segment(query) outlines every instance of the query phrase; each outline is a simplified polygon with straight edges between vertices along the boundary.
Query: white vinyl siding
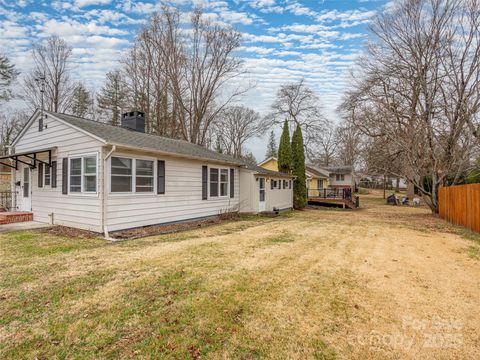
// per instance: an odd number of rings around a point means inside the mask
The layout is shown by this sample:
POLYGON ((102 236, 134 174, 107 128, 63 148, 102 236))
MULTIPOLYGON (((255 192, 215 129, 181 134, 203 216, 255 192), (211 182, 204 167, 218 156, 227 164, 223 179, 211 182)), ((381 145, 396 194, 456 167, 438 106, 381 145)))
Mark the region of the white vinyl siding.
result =
MULTIPOLYGON (((202 200, 202 165, 207 165, 212 168, 222 168, 204 161, 161 156, 156 158, 165 161, 165 194, 159 195, 155 193, 107 193, 107 224, 109 231, 124 229, 135 227, 194 219, 218 215, 227 211, 238 211, 239 195, 238 168, 235 168, 234 181, 235 194, 233 198, 220 196, 211 198, 207 201, 202 200)), ((115 153, 111 156, 137 158, 143 158, 140 155, 115 153)), ((154 177, 156 178, 156 165, 154 166, 154 177)), ((156 179, 154 184, 156 190, 156 179)))
MULTIPOLYGON (((15 146, 15 152, 23 152, 56 147, 58 148, 52 152, 52 159, 57 161, 57 169, 56 174, 51 173, 51 177, 56 176, 57 182, 57 187, 46 186, 38 189, 38 167, 32 171, 31 179, 32 195, 32 209, 35 221, 49 223, 53 220, 55 224, 69 226, 89 230, 101 232, 102 207, 100 197, 96 195, 78 193, 77 194, 62 195, 62 158, 71 158, 85 154, 100 154, 102 147, 101 142, 49 116, 44 122, 44 130, 39 134, 38 129, 38 120, 34 120, 15 146)), ((96 181, 98 193, 101 189, 100 185, 103 180, 101 176, 101 162, 98 162, 98 175, 96 181)), ((39 154, 38 159, 48 161, 48 154, 39 154)), ((21 167, 15 174, 16 179, 21 179, 21 167)), ((22 197, 18 196, 18 206, 21 207, 22 197)), ((44 175, 46 167, 44 165, 44 175)), ((17 186, 17 191, 21 189, 17 186)))

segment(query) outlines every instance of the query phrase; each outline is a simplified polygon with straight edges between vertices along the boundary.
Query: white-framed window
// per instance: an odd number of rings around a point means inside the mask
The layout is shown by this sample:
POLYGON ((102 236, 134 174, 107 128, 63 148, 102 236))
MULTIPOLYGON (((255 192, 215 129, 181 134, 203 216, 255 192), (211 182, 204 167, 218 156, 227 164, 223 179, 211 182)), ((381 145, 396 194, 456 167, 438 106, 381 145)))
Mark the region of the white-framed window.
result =
POLYGON ((154 192, 154 162, 151 160, 135 159, 135 175, 136 173, 135 180, 136 185, 135 188, 136 192, 154 192))
POLYGON ((132 192, 133 186, 133 159, 121 157, 115 157, 111 156, 111 192, 132 192))
POLYGON ((148 159, 140 159, 118 156, 112 156, 110 160, 110 191, 113 193, 154 193, 155 185, 155 161, 148 159))
MULTIPOLYGON (((84 155, 69 158, 69 193, 97 193, 97 154, 92 155, 84 155)), ((48 171, 51 175, 50 167, 48 171)))
POLYGON ((229 190, 229 169, 223 168, 209 168, 209 191, 210 197, 227 197, 229 190))
POLYGON ((336 174, 336 181, 344 181, 345 177, 344 174, 336 174))
POLYGON ((220 196, 228 196, 228 171, 229 173, 228 169, 220 169, 220 196))
POLYGON ((44 167, 44 186, 51 186, 51 172, 52 172, 51 168, 52 167, 47 164, 45 164, 44 167))

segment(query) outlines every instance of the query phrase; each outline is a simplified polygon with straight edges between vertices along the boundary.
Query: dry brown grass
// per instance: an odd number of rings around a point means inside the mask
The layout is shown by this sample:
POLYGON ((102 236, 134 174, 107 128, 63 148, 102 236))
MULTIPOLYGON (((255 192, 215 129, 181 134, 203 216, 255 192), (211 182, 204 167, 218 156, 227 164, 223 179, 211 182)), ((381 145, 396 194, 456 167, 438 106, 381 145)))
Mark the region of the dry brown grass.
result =
POLYGON ((199 358, 271 358, 275 359, 336 358, 354 359, 415 358, 475 358, 480 350, 479 332, 480 324, 480 263, 475 253, 478 237, 452 226, 430 215, 426 209, 387 206, 374 196, 362 197, 363 210, 355 211, 324 209, 298 212, 271 219, 251 217, 243 220, 175 234, 157 236, 112 244, 99 239, 62 238, 48 233, 21 233, 0 235, 0 358, 199 358))

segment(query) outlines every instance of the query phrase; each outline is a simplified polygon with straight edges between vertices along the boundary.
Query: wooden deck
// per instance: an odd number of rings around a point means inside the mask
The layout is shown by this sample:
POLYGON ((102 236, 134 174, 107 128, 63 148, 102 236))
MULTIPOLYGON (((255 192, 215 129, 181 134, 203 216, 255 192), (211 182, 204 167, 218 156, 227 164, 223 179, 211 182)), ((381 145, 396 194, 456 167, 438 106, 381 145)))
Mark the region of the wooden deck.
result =
POLYGON ((338 205, 344 208, 355 209, 359 207, 359 200, 357 196, 352 195, 352 191, 349 187, 344 189, 320 189, 322 190, 309 189, 308 194, 308 203, 312 205, 324 205, 328 206, 333 205, 338 205))

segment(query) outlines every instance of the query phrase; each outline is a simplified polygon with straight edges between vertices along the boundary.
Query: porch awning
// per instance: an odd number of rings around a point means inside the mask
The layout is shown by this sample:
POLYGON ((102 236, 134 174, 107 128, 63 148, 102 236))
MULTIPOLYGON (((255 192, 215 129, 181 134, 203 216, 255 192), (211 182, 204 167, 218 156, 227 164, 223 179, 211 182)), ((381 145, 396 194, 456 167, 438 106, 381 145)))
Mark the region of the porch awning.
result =
POLYGON ((38 163, 43 163, 51 166, 52 158, 52 151, 56 149, 56 146, 51 148, 43 149, 17 153, 5 155, 0 156, 0 164, 13 168, 18 170, 18 163, 22 163, 28 165, 32 168, 36 168, 38 163), (46 161, 38 159, 37 154, 48 154, 48 160, 46 161), (9 164, 6 160, 12 160, 9 164))

